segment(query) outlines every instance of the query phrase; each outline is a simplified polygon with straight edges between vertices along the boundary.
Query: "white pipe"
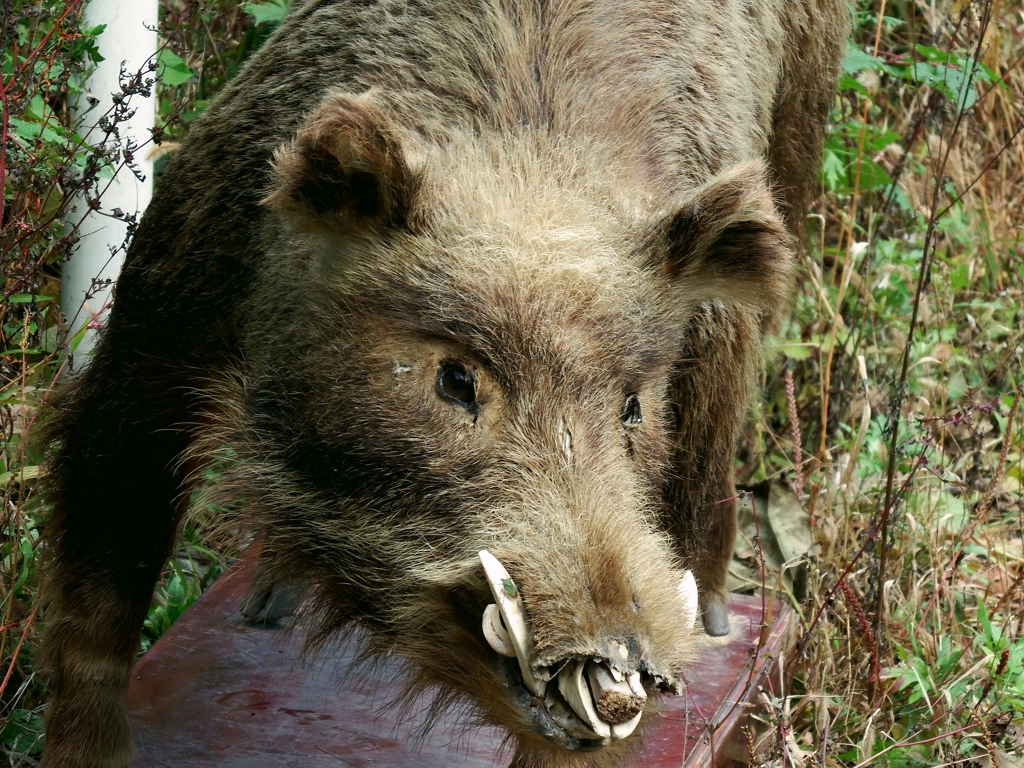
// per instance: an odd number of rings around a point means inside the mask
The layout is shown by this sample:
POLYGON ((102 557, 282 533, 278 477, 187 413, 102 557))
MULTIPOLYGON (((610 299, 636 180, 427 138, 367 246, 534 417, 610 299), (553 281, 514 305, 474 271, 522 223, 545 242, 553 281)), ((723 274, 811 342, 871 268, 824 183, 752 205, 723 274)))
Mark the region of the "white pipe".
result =
MULTIPOLYGON (((112 296, 110 287, 94 289, 95 281, 116 281, 124 259, 123 244, 127 229, 125 221, 90 211, 84 199, 80 199, 68 219, 70 225, 78 224, 79 243, 71 258, 62 267, 61 308, 75 335, 86 323, 91 326, 73 353, 75 370, 85 364, 96 341, 96 327, 103 326, 112 296)), ((97 65, 77 106, 78 119, 85 123, 78 128, 83 137, 112 106, 112 94, 121 94, 120 75, 122 64, 128 74, 137 72, 157 51, 158 0, 89 0, 84 12, 83 27, 89 28, 102 24, 107 26, 96 40, 104 60, 97 65), (89 96, 98 99, 98 104, 89 110, 89 96)), ((134 156, 134 160, 145 179, 140 182, 129 168, 121 167, 112 180, 101 179, 101 211, 108 214, 116 210, 140 216, 151 199, 153 167, 148 145, 134 156)), ((148 142, 156 120, 156 98, 131 95, 129 103, 135 114, 117 126, 122 137, 130 137, 140 146, 148 142)), ((92 128, 90 139, 103 136, 99 128, 92 128)))

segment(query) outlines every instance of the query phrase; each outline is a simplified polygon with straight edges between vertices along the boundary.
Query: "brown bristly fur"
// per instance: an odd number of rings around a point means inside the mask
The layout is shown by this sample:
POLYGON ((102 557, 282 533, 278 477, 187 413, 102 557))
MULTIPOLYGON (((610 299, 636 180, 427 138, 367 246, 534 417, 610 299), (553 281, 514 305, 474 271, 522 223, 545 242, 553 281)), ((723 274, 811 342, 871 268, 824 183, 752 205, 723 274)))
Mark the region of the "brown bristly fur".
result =
POLYGON ((534 639, 534 668, 549 673, 571 658, 614 658, 620 642, 650 688, 674 688, 692 647, 676 590, 684 565, 696 571, 703 601, 724 598, 724 570, 734 531, 730 462, 764 338, 787 296, 795 233, 815 177, 825 118, 847 22, 842 2, 621 3, 616 0, 529 2, 364 3, 306 0, 207 112, 173 160, 131 246, 110 322, 90 367, 76 376, 56 407, 47 535, 53 591, 46 648, 52 688, 45 767, 118 768, 129 760, 130 742, 121 698, 153 583, 172 545, 195 466, 229 445, 237 458, 215 493, 230 502, 226 528, 259 531, 265 568, 282 579, 300 576, 311 586, 311 644, 322 645, 355 621, 367 629, 369 656, 400 652, 412 665, 410 688, 440 687, 438 706, 470 701, 482 720, 509 729, 518 768, 611 768, 638 745, 639 735, 595 752, 575 752, 572 738, 547 739, 513 662, 497 657, 481 637, 480 616, 490 599, 476 553, 486 547, 507 566, 522 594, 534 639), (438 393, 440 371, 456 363, 475 379, 473 403, 463 407, 438 393))

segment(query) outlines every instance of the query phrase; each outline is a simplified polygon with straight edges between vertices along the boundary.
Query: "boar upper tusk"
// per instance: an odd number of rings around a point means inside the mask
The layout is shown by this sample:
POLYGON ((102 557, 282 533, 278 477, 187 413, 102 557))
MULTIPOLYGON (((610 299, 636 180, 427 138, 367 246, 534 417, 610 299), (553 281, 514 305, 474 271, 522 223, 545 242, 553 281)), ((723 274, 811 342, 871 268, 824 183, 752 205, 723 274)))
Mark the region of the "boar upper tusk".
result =
POLYGON ((575 660, 570 662, 558 674, 558 687, 560 692, 575 713, 602 739, 609 739, 611 735, 611 726, 601 718, 596 709, 588 686, 583 674, 586 660, 575 660))
POLYGON ((497 605, 492 603, 486 607, 483 616, 482 627, 485 638, 492 649, 502 655, 513 658, 517 656, 515 649, 507 632, 501 621, 500 612, 497 605))
MULTIPOLYGON (((535 678, 530 667, 530 648, 531 644, 519 593, 508 572, 497 559, 486 550, 481 550, 478 554, 499 613, 504 622, 506 631, 521 671, 524 683, 529 690, 538 697, 543 697, 546 687, 545 682, 535 678)), ((499 648, 494 649, 500 653, 499 648)))
POLYGON ((699 607, 699 600, 696 582, 692 572, 687 570, 679 584, 678 589, 682 604, 682 613, 684 622, 687 627, 693 627, 696 621, 699 607))

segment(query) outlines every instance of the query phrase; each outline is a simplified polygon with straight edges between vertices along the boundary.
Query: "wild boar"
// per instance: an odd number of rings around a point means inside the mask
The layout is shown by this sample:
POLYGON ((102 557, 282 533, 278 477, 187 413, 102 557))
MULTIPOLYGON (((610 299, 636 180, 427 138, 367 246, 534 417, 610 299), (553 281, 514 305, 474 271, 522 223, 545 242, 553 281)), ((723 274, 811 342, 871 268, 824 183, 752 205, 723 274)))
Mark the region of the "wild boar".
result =
POLYGON ((312 635, 318 643, 356 622, 369 630, 371 653, 399 653, 410 662, 410 685, 438 688, 438 707, 464 700, 512 735, 515 766, 615 766, 639 741, 654 690, 676 690, 693 645, 696 588, 707 632, 727 633, 723 578, 733 537, 732 460, 762 346, 790 292, 794 238, 816 185, 817 164, 848 22, 841 0, 534 0, 363 1, 304 0, 196 125, 168 169, 134 239, 98 351, 54 404, 47 531, 52 591, 45 650, 52 688, 44 765, 48 768, 116 768, 130 761, 131 740, 122 698, 155 582, 174 542, 198 466, 228 445, 235 459, 218 492, 235 502, 230 522, 261 534, 265 573, 308 583, 312 635))

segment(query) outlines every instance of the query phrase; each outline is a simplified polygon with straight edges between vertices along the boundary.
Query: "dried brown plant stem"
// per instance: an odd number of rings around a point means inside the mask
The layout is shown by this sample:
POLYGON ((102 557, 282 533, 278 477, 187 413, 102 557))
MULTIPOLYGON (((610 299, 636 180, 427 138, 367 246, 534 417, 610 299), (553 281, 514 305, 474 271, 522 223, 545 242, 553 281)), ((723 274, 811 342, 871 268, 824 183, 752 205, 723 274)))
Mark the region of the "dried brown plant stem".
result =
POLYGON ((872 667, 876 666, 877 649, 874 640, 871 629, 863 610, 860 600, 851 588, 845 579, 840 584, 840 588, 861 630, 864 634, 864 642, 868 649, 872 662, 872 667))
MULTIPOLYGON (((889 523, 894 502, 894 490, 900 418, 909 370, 914 335, 917 328, 921 302, 934 250, 935 231, 940 218, 939 203, 943 188, 943 181, 953 142, 958 133, 966 111, 960 108, 956 113, 948 142, 935 170, 933 193, 923 247, 912 311, 898 379, 889 418, 891 433, 884 499, 877 528, 880 554, 873 630, 878 651, 875 657, 875 667, 869 683, 869 699, 874 700, 880 672, 880 661, 884 649, 883 638, 885 584, 888 568, 888 548, 889 523)), ((978 62, 991 16, 992 2, 986 2, 982 6, 973 61, 978 62)), ((971 70, 962 87, 970 88, 976 70, 971 70)))
MULTIPOLYGON (((969 525, 957 543, 949 559, 949 564, 943 572, 922 615, 925 616, 952 575, 965 543, 973 538, 974 532, 988 510, 1003 475, 1012 441, 1014 423, 1024 396, 1024 382, 1014 388, 1014 398, 1005 423, 1002 446, 999 459, 982 500, 973 514, 969 525)), ((1002 608, 1008 595, 1012 594, 1024 579, 1024 572, 1021 573, 996 605, 993 614, 1002 608)))
POLYGON ((800 427, 795 392, 795 385, 791 370, 785 370, 785 379, 786 393, 793 445, 794 483, 793 491, 799 503, 804 504, 802 438, 800 427))
POLYGON ((33 608, 27 619, 23 623, 23 629, 18 643, 11 655, 7 670, 2 681, 0 681, 0 696, 5 691, 15 668, 17 664, 17 660, 24 643, 33 625, 39 606, 38 602, 33 608))
MULTIPOLYGON (((851 249, 858 207, 862 165, 860 161, 864 154, 868 117, 871 99, 865 98, 861 121, 856 168, 850 214, 843 223, 838 242, 839 248, 845 253, 840 281, 827 348, 827 357, 822 367, 821 422, 819 458, 825 462, 827 454, 827 432, 830 382, 830 376, 842 305, 851 274, 851 249)), ((872 54, 877 56, 880 48, 886 4, 886 0, 882 0, 877 16, 876 31, 872 54)))
POLYGON ((991 762, 992 768, 1001 768, 1001 764, 998 758, 997 751, 991 737, 991 734, 976 709, 971 711, 971 716, 981 731, 981 738, 988 756, 991 762))
POLYGON ((1024 568, 1022 568, 1013 582, 1004 592, 997 602, 993 610, 993 615, 1002 610, 1008 601, 1013 597, 1024 582, 1024 568))

